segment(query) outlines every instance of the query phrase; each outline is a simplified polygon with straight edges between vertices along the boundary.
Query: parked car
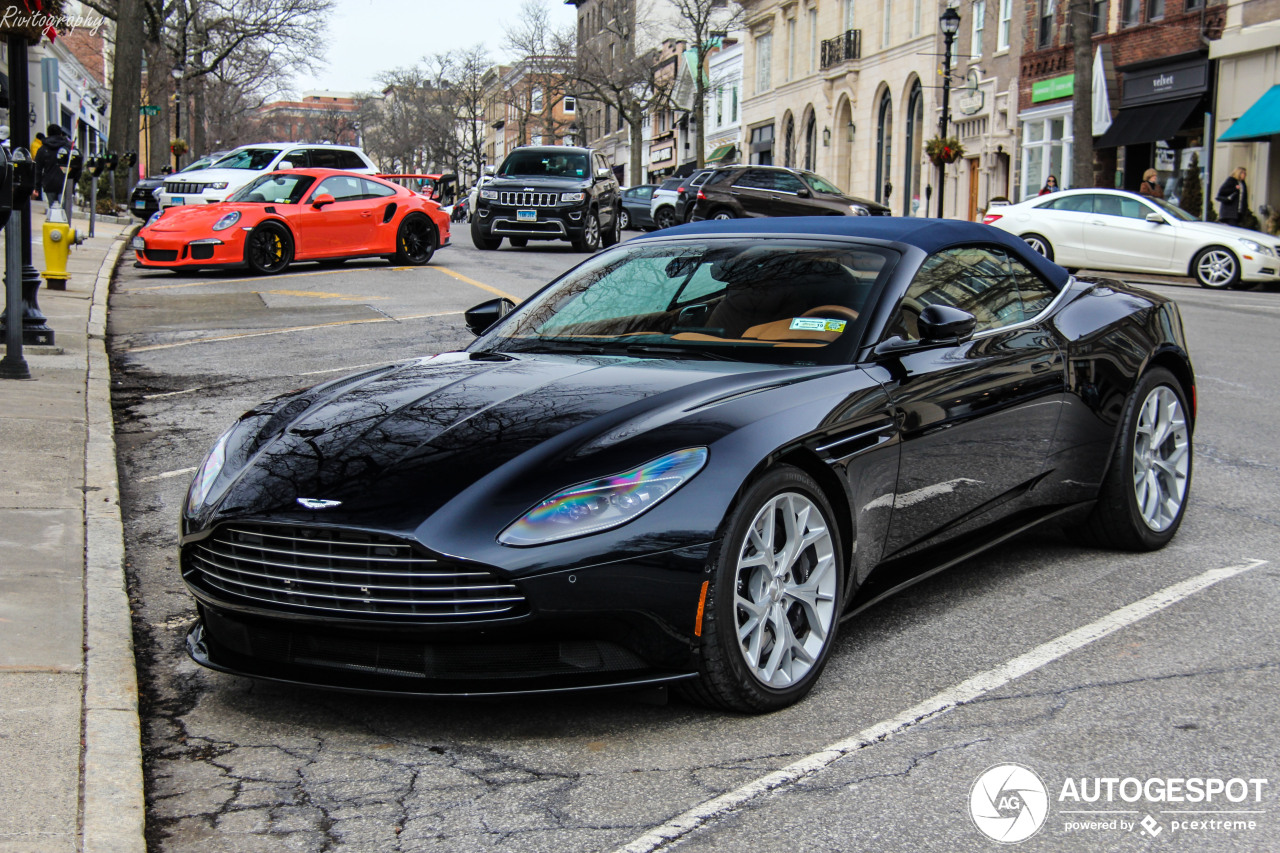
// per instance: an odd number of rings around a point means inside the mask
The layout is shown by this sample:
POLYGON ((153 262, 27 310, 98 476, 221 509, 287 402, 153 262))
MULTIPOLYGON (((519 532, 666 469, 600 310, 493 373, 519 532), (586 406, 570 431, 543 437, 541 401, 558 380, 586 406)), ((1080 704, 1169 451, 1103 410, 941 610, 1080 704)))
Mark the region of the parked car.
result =
POLYGON ((378 170, 361 149, 349 146, 302 143, 264 143, 238 147, 205 169, 166 177, 160 199, 160 207, 165 208, 181 205, 217 203, 226 199, 238 189, 266 172, 295 168, 329 168, 374 175, 378 170))
POLYGON ((655 190, 650 201, 650 217, 658 229, 668 228, 680 223, 675 216, 675 207, 678 189, 682 184, 683 178, 675 177, 665 179, 655 190))
POLYGON ((1066 267, 1190 276, 1205 288, 1222 288, 1257 282, 1280 282, 1280 238, 1225 224, 1204 222, 1168 202, 1121 190, 1091 188, 1060 191, 989 211, 983 222, 1022 238, 1036 251, 1066 267))
POLYGON ((676 188, 675 217, 677 224, 683 224, 691 221, 693 203, 696 199, 697 190, 714 174, 715 168, 695 171, 676 188))
POLYGON ((509 153, 490 181, 481 187, 471 223, 473 245, 483 250, 497 249, 505 237, 514 247, 525 247, 530 240, 568 240, 577 251, 592 251, 618 243, 622 208, 618 181, 602 154, 590 148, 566 146, 522 146, 509 153))
POLYGON ((316 260, 324 264, 338 264, 350 258, 382 256, 400 265, 426 265, 437 249, 449 244, 451 223, 438 204, 411 190, 371 176, 330 169, 279 170, 258 177, 220 204, 171 207, 155 214, 132 241, 139 267, 186 270, 210 267, 246 266, 258 274, 281 273, 295 260, 316 260))
POLYGON ((172 174, 182 174, 202 170, 227 153, 226 150, 199 158, 177 172, 156 175, 139 180, 130 195, 129 207, 135 216, 145 221, 160 208, 157 191, 161 189, 165 180, 170 178, 172 174))
POLYGON ((656 185, 645 184, 629 188, 622 191, 622 207, 620 228, 624 230, 630 229, 647 230, 655 227, 650 212, 650 204, 656 185))
POLYGON ((813 172, 770 166, 731 166, 717 169, 696 192, 691 220, 824 215, 888 216, 892 213, 888 207, 869 200, 846 195, 833 184, 813 172))
POLYGON ((670 684, 695 701, 741 712, 772 711, 804 698, 837 647, 843 618, 1037 524, 1069 519, 1093 543, 1139 551, 1161 548, 1175 536, 1188 504, 1197 395, 1176 303, 1117 281, 1079 281, 1011 235, 975 223, 886 217, 811 217, 699 223, 637 237, 580 264, 517 306, 498 298, 466 311, 465 322, 479 337, 463 352, 429 355, 323 383, 256 406, 229 427, 198 467, 182 509, 178 564, 199 616, 186 638, 188 654, 205 667, 260 679, 369 692, 492 697, 670 684))

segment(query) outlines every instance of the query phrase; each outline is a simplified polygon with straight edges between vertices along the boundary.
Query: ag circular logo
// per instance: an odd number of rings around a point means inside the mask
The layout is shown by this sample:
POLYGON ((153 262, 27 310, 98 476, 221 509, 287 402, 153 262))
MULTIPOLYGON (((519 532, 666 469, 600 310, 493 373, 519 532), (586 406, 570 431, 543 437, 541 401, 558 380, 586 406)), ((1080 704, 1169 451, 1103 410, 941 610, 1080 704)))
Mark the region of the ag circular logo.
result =
POLYGON ((1016 843, 1028 839, 1041 829, 1048 815, 1048 795, 1045 785, 1035 772, 1020 764, 999 764, 989 768, 978 777, 971 789, 969 801, 970 815, 976 827, 989 838, 1002 843, 1016 843))

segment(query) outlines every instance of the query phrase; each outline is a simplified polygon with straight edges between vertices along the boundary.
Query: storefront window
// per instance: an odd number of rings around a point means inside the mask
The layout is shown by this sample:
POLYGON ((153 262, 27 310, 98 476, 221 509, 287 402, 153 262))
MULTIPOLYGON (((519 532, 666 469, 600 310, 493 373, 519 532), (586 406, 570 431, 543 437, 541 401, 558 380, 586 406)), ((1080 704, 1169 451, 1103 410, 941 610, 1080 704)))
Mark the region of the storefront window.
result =
POLYGON ((1049 113, 1023 117, 1022 176, 1021 199, 1036 196, 1050 175, 1056 178, 1060 187, 1067 188, 1071 186, 1070 166, 1071 160, 1071 138, 1070 103, 1056 107, 1049 113))

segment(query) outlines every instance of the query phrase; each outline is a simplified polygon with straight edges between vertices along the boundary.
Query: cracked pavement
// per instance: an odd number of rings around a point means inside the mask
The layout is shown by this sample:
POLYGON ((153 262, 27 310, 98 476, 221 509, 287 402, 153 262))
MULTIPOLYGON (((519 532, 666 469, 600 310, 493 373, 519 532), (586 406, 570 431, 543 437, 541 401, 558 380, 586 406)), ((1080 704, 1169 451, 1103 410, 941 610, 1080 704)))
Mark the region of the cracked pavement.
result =
MULTIPOLYGON (((189 279, 123 269, 112 302, 113 375, 129 575, 141 679, 149 842, 152 851, 612 851, 692 807, 744 785, 1102 615, 1204 570, 1258 557, 1272 563, 1214 586, 974 701, 920 722, 696 830, 671 849, 724 851, 991 850, 967 813, 969 788, 986 767, 1012 761, 1035 769, 1050 790, 1050 815, 1042 831, 1018 847, 1029 850, 1280 850, 1279 777, 1272 782, 1254 832, 1216 835, 1067 832, 1057 795, 1067 776, 1272 776, 1280 763, 1280 649, 1276 520, 1280 518, 1280 450, 1268 437, 1279 418, 1275 349, 1262 305, 1280 304, 1280 295, 1160 288, 1181 298, 1201 382, 1197 465, 1188 520, 1169 549, 1146 556, 1083 549, 1053 529, 1036 532, 942 574, 846 623, 824 677, 808 701, 781 712, 749 719, 625 694, 460 702, 353 696, 239 679, 201 669, 187 659, 182 641, 195 609, 176 572, 176 519, 191 475, 169 474, 194 466, 229 421, 255 401, 361 366, 464 344, 457 315, 132 352, 135 347, 262 327, 270 318, 186 317, 182 290, 140 290, 180 282, 206 282, 200 293, 235 290, 214 276, 189 279)), ((490 295, 429 269, 371 277, 352 266, 307 282, 313 289, 364 294, 392 316, 464 309, 490 295)), ((478 253, 459 243, 436 261, 520 297, 582 257, 557 251, 478 253)), ((301 297, 263 297, 262 310, 288 309, 294 320, 312 309, 301 297)))

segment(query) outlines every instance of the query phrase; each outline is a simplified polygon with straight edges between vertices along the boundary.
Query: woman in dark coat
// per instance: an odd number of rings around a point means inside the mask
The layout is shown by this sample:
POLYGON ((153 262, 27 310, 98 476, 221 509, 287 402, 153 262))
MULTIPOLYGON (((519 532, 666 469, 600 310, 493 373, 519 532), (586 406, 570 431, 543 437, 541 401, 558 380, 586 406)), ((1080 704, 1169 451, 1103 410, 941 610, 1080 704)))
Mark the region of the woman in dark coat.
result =
POLYGON ((1245 180, 1247 173, 1245 167, 1237 167, 1231 173, 1217 192, 1216 199, 1220 205, 1218 219, 1222 223, 1237 226, 1243 211, 1248 209, 1247 187, 1245 180))
POLYGON ((72 147, 72 142, 59 125, 50 125, 44 143, 36 154, 35 163, 37 187, 44 192, 45 199, 50 205, 60 200, 64 182, 64 171, 58 161, 59 155, 63 150, 69 151, 72 147))

